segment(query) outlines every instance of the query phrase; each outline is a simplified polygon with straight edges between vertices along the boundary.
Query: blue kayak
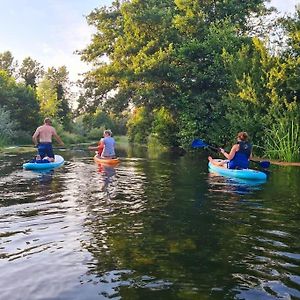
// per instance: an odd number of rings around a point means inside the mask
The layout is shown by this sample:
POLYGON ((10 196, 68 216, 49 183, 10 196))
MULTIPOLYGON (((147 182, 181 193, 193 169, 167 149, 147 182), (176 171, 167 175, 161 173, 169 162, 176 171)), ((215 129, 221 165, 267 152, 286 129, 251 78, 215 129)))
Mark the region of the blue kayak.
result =
POLYGON ((56 168, 64 164, 64 159, 63 157, 59 155, 55 155, 55 161, 53 162, 46 163, 28 162, 23 164, 23 168, 27 170, 48 170, 56 168))
MULTIPOLYGON (((210 171, 217 173, 223 176, 231 177, 236 178, 250 180, 256 180, 263 181, 267 179, 267 175, 263 172, 251 169, 229 169, 225 167, 217 166, 209 162, 208 165, 210 171)), ((225 161, 224 160, 218 159, 214 159, 214 161, 221 162, 225 161)))

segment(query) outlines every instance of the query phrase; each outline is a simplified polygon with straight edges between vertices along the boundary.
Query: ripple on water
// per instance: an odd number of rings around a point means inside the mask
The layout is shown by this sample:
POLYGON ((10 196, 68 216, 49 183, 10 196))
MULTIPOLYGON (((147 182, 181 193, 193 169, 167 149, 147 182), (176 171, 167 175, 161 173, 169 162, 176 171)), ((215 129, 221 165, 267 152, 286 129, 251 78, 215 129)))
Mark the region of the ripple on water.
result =
POLYGON ((266 201, 265 185, 248 185, 222 179, 208 177, 207 168, 199 170, 199 166, 193 162, 187 164, 184 158, 175 162, 143 159, 125 159, 116 168, 97 166, 92 159, 81 153, 76 157, 72 156, 69 163, 53 172, 42 174, 15 169, 9 173, 8 168, 0 179, 3 187, 0 192, 0 299, 7 299, 109 299, 130 299, 131 292, 137 299, 187 299, 193 297, 197 299, 281 299, 299 298, 299 285, 300 249, 297 235, 299 222, 294 215, 294 223, 284 224, 288 217, 284 209, 279 209, 270 201, 266 201))

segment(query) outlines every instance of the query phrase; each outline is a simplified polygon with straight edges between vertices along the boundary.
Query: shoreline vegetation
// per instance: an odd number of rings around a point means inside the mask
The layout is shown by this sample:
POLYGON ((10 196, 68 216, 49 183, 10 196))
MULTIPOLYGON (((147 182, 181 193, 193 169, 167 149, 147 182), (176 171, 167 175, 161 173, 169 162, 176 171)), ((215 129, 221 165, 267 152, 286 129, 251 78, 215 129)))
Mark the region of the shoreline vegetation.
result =
MULTIPOLYGON (((0 156, 1 156, 8 153, 19 153, 32 152, 36 150, 36 148, 32 145, 12 145, 0 148, 0 156)), ((271 165, 286 166, 291 166, 300 167, 300 162, 289 162, 278 160, 268 159, 256 157, 252 159, 256 161, 266 160, 270 161, 271 165)), ((93 141, 89 142, 84 143, 67 145, 66 147, 57 147, 57 150, 62 149, 70 150, 79 146, 81 146, 81 148, 86 146, 86 151, 87 149, 88 151, 87 146, 91 144, 95 144, 98 142, 93 141)), ((128 140, 127 140, 126 136, 119 136, 115 138, 123 145, 124 144, 128 144, 128 140)), ((174 148, 167 149, 169 150, 164 149, 164 153, 166 151, 172 153, 174 153, 174 148)), ((179 156, 183 155, 182 153, 178 153, 179 156)), ((54 149, 56 148, 54 144, 54 149)))
POLYGON ((87 17, 89 25, 95 27, 95 34, 85 49, 78 51, 82 61, 94 67, 85 73, 78 94, 69 93, 72 86, 66 66, 46 68, 30 56, 19 63, 9 50, 0 54, 0 147, 16 144, 26 144, 31 142, 31 135, 45 117, 51 117, 54 126, 65 144, 69 145, 99 139, 99 134, 106 129, 111 129, 114 135, 126 135, 129 142, 135 145, 146 145, 151 155, 158 155, 160 150, 175 152, 182 155, 189 150, 193 139, 198 137, 224 147, 232 144, 237 132, 246 131, 257 146, 256 155, 274 160, 274 164, 297 166, 300 159, 300 86, 299 81, 300 5, 293 15, 282 16, 278 15, 265 23, 274 12, 273 8, 265 6, 265 0, 240 1, 237 5, 230 5, 225 1, 217 1, 212 5, 210 1, 154 1, 152 5, 145 5, 143 1, 116 2, 110 7, 104 7, 91 12, 87 17), (274 39, 268 42, 270 34, 274 34, 274 39), (103 57, 107 57, 109 63, 103 63, 103 57))

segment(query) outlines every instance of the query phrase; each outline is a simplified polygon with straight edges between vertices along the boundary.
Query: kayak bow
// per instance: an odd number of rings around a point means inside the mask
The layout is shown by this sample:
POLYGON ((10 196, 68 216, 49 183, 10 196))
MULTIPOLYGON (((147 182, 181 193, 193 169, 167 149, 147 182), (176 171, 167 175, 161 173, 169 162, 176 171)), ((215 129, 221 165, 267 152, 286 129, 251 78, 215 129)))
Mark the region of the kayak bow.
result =
POLYGON ((28 162, 23 164, 23 168, 27 170, 44 170, 53 169, 58 167, 64 164, 64 159, 63 157, 59 155, 55 155, 55 161, 53 162, 46 163, 28 162))
POLYGON ((97 163, 103 164, 114 165, 119 163, 120 162, 119 158, 113 158, 115 159, 109 158, 111 159, 101 158, 97 156, 99 155, 95 155, 94 157, 94 161, 97 163))
MULTIPOLYGON (((210 162, 209 161, 208 166, 210 171, 217 173, 223 176, 238 178, 242 179, 255 180, 265 180, 267 179, 267 175, 263 172, 251 169, 229 169, 225 167, 215 165, 210 162)), ((218 159, 214 159, 215 161, 220 162, 224 161, 225 160, 218 159)))

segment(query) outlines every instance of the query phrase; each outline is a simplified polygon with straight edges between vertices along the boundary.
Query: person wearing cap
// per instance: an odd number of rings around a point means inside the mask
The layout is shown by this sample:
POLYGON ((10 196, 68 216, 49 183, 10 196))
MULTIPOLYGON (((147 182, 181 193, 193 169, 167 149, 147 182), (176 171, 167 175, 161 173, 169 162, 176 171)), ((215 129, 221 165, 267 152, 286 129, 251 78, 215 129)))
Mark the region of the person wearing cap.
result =
POLYGON ((32 138, 34 145, 38 147, 38 153, 41 159, 42 159, 47 156, 50 161, 54 161, 54 154, 52 146, 52 137, 54 137, 58 143, 62 146, 64 146, 64 144, 60 137, 57 133, 55 129, 52 125, 51 119, 47 117, 47 118, 44 119, 44 123, 43 125, 38 127, 32 137, 32 138))
POLYGON ((112 134, 111 130, 104 130, 103 137, 99 142, 97 147, 93 147, 91 146, 87 148, 90 150, 97 150, 97 154, 99 158, 111 159, 116 158, 115 149, 115 141, 113 137, 112 138, 112 134))

